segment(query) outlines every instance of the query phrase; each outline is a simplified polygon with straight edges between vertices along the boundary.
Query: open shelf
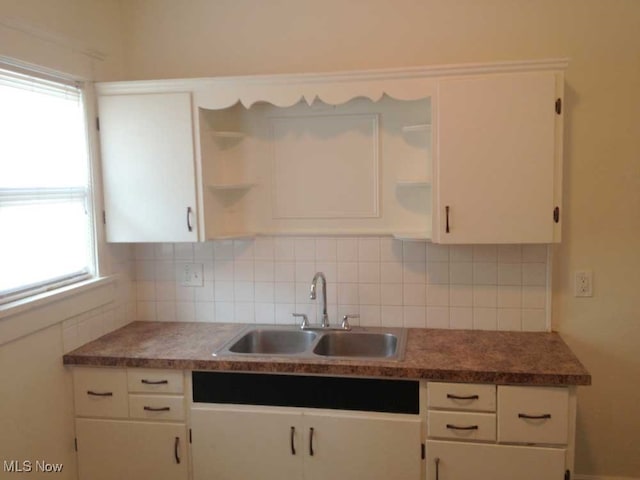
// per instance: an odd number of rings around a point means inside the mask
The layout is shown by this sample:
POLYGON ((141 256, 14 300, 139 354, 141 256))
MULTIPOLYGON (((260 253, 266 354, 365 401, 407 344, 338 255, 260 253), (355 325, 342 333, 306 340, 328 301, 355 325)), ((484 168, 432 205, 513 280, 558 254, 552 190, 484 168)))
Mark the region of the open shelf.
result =
POLYGON ((407 125, 402 127, 402 131, 406 133, 411 132, 417 132, 429 130, 431 128, 431 124, 416 124, 412 125, 407 125))
MULTIPOLYGON (((311 108, 303 101, 284 108, 260 101, 247 108, 239 104, 217 110, 200 108, 202 169, 205 234, 206 239, 228 239, 251 238, 257 235, 302 236, 392 236, 394 232, 426 230, 430 222, 431 152, 431 100, 427 98, 406 103, 385 97, 376 102, 361 98, 336 106, 311 108), (388 150, 382 151, 380 147, 384 135, 390 135, 388 150), (330 197, 322 185, 332 184, 330 197)), ((399 234, 400 238, 427 239, 427 233, 399 234)))
POLYGON ((400 179, 396 181, 396 187, 431 187, 431 181, 426 178, 421 179, 400 179))
POLYGON ((431 232, 425 231, 419 232, 397 232, 392 234, 393 238, 397 240, 414 241, 422 241, 431 240, 431 232))
POLYGON ((218 183, 216 184, 211 184, 207 185, 209 189, 214 191, 245 190, 250 189, 256 185, 253 183, 218 183))
POLYGON ((207 240, 221 240, 242 239, 251 239, 256 237, 256 233, 252 232, 236 232, 238 233, 233 233, 215 234, 207 238, 207 240))
POLYGON ((214 137, 221 138, 243 138, 247 135, 246 134, 245 132, 237 131, 229 131, 211 130, 207 131, 214 137))

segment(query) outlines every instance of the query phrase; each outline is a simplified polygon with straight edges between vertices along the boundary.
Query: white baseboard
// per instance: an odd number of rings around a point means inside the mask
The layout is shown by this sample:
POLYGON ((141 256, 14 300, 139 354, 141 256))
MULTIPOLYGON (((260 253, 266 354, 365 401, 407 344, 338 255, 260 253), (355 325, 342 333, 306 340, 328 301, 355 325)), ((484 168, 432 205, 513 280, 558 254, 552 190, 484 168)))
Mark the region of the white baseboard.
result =
POLYGON ((640 480, 640 478, 634 477, 624 477, 602 476, 597 476, 587 475, 575 474, 571 476, 573 480, 640 480))

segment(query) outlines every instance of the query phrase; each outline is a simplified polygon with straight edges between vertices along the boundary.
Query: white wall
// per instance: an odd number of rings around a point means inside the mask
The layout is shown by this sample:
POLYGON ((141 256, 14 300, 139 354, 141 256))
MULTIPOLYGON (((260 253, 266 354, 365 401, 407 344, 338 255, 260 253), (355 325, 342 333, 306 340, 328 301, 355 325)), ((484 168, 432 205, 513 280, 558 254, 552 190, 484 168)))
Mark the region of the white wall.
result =
POLYGON ((119 0, 0 0, 0 56, 6 56, 39 66, 48 68, 94 80, 104 80, 117 79, 123 75, 123 51, 121 9, 119 0))
POLYGON ((306 72, 506 60, 568 57, 572 59, 566 77, 564 240, 553 252, 553 323, 593 374, 593 386, 579 389, 577 471, 584 474, 640 477, 640 457, 637 443, 640 421, 637 406, 640 402, 640 360, 639 283, 640 191, 640 166, 637 143, 640 136, 640 74, 639 59, 640 3, 636 0, 274 0, 187 0, 130 0, 124 3, 127 78, 133 79, 290 72, 306 72), (585 268, 594 269, 594 298, 573 298, 572 272, 585 268))

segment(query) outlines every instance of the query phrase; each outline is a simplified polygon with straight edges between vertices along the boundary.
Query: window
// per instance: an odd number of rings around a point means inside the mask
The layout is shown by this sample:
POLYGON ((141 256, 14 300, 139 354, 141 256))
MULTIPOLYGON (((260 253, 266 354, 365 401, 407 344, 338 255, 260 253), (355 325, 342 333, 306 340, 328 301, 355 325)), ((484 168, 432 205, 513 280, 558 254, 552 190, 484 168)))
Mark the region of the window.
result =
POLYGON ((89 161, 82 90, 74 83, 33 76, 24 72, 0 68, 0 304, 87 278, 94 274, 95 259, 89 161))

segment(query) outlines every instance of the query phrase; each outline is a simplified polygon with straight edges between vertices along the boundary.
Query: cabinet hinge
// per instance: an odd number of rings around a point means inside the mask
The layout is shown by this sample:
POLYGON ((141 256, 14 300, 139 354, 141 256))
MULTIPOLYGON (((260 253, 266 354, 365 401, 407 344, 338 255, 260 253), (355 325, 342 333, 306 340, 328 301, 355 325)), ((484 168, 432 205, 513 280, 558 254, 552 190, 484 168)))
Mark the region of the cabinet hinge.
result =
POLYGON ((103 224, 107 225, 106 224, 106 211, 104 210, 103 209, 102 214, 103 224))
POLYGON ((190 427, 189 432, 189 442, 191 445, 192 441, 192 430, 190 427))
POLYGON ((76 453, 78 450, 78 444, 77 437, 75 437, 74 440, 74 446, 76 453))
POLYGON ((96 117, 96 130, 99 131, 100 131, 100 124, 99 117, 96 117))
POLYGON ((562 112, 562 99, 560 98, 558 98, 555 103, 555 110, 558 115, 560 115, 562 112))
POLYGON ((555 223, 559 223, 560 217, 560 210, 558 206, 556 206, 553 211, 553 219, 555 223))
POLYGON ((426 452, 425 443, 422 443, 421 446, 421 459, 423 459, 423 461, 426 457, 426 452))
POLYGON ((570 470, 567 470, 565 471, 564 480, 570 480, 571 478, 571 474, 570 470))

